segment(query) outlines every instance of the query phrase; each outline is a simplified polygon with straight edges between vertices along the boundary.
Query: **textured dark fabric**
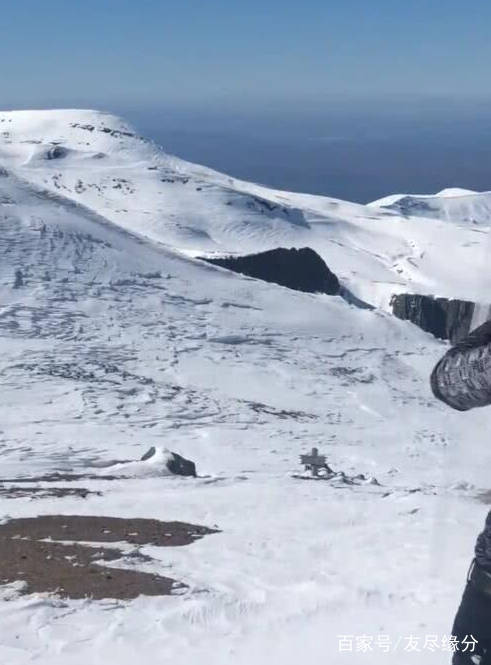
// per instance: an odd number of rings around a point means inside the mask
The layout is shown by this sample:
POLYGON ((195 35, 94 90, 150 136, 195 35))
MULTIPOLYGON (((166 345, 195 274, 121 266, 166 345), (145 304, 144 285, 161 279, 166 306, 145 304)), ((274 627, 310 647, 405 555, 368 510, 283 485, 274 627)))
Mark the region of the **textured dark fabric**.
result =
POLYGON ((475 558, 479 565, 485 570, 491 573, 491 511, 487 516, 484 530, 482 531, 477 540, 475 550, 475 558))
POLYGON ((433 392, 436 397, 455 409, 465 411, 472 408, 486 406, 491 404, 491 321, 488 321, 447 352, 437 364, 432 373, 430 381, 433 392))
MULTIPOLYGON (((474 331, 458 344, 448 351, 435 367, 431 376, 431 387, 436 397, 456 409, 464 411, 472 408, 491 404, 491 321, 488 321, 474 331)), ((482 568, 491 572, 491 512, 486 519, 485 528, 478 538, 475 550, 476 559, 482 568)))
POLYGON ((455 654, 452 661, 453 665, 472 665, 471 655, 481 655, 481 665, 491 665, 491 598, 480 593, 468 582, 465 589, 453 626, 451 634, 457 638, 460 644, 472 635, 478 642, 473 653, 460 651, 455 654))
MULTIPOLYGON (((431 376, 431 387, 435 396, 453 408, 462 411, 491 404, 491 322, 487 321, 447 352, 434 369, 431 376)), ((451 632, 461 641, 467 636, 472 635, 478 640, 477 654, 481 655, 480 665, 491 665, 491 597, 477 590, 471 583, 467 583, 460 606, 451 632)), ((491 573, 491 512, 487 517, 484 530, 478 537, 475 549, 476 562, 485 570, 491 573)), ((456 652, 452 661, 453 665, 473 665, 472 654, 456 652)))
POLYGON ((464 653, 459 652, 455 652, 451 661, 451 665, 491 665, 491 661, 489 655, 481 655, 479 660, 473 660, 472 656, 476 657, 476 654, 464 653))

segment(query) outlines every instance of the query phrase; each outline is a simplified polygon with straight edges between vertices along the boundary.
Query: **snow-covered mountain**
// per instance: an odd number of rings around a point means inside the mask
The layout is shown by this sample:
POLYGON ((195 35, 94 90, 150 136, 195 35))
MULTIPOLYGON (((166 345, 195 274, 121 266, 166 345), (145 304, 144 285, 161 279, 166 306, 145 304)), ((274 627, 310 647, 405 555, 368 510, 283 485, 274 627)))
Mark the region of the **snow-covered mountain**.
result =
POLYGON ((401 197, 397 203, 384 201, 364 206, 324 197, 278 191, 238 180, 167 155, 158 147, 141 137, 128 125, 112 115, 90 111, 0 112, 0 158, 5 168, 36 187, 83 205, 127 230, 188 254, 261 251, 282 245, 310 246, 322 256, 328 265, 357 296, 373 304, 387 307, 393 292, 411 291, 477 300, 487 297, 488 285, 472 279, 476 272, 476 261, 486 262, 480 255, 482 224, 489 220, 487 211, 491 195, 460 193, 444 197, 401 197), (415 213, 409 216, 403 203, 406 199, 414 202, 415 213), (456 229, 448 226, 447 219, 461 222, 456 229), (435 200, 440 206, 434 215, 435 200), (469 277, 463 282, 461 272, 469 277), (425 207, 416 204, 425 201, 425 207))
POLYGON ((480 193, 459 188, 448 188, 434 195, 392 195, 378 200, 370 204, 372 207, 389 209, 410 217, 415 216, 427 217, 439 219, 460 224, 489 225, 491 218, 491 192, 480 193))
MULTIPOLYGON (((2 518, 54 513, 159 518, 220 527, 221 533, 186 548, 146 549, 190 589, 180 597, 143 597, 128 603, 60 601, 48 596, 18 596, 4 586, 0 608, 0 663, 131 663, 144 656, 149 663, 295 663, 326 658, 329 663, 379 663, 387 653, 338 653, 338 635, 390 635, 394 643, 408 635, 448 634, 474 540, 486 510, 476 499, 487 487, 488 413, 455 414, 434 401, 427 376, 446 346, 387 311, 393 293, 424 293, 486 301, 489 290, 484 269, 487 251, 489 195, 454 191, 430 197, 394 197, 366 206, 318 196, 278 191, 238 180, 168 155, 115 116, 89 110, 0 112, 0 451, 3 477, 34 476, 62 468, 82 473, 106 459, 136 459, 151 446, 169 448, 197 462, 198 479, 139 477, 104 484, 94 479, 85 483, 103 495, 41 499, 2 499, 2 518), (277 247, 313 247, 352 294, 376 306, 374 310, 359 309, 336 296, 301 293, 229 272, 199 260, 196 256, 260 251, 277 247), (380 484, 339 487, 296 479, 299 454, 317 446, 335 469, 374 476, 380 484)), ((400 642, 397 664, 415 662, 400 642)), ((426 653, 424 663, 442 663, 442 652, 426 653)))

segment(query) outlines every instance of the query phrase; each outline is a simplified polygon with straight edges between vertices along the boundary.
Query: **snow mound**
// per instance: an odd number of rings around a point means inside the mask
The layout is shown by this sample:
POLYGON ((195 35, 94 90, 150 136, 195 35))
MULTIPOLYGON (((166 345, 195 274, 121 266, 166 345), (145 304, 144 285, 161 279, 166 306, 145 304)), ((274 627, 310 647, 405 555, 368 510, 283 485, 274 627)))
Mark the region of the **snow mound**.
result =
POLYGON ((446 188, 434 194, 427 195, 407 194, 394 194, 386 196, 369 203, 368 205, 374 207, 384 207, 395 204, 402 199, 408 198, 423 199, 431 199, 436 197, 443 198, 450 198, 480 194, 472 190, 454 187, 452 188, 446 188))
POLYGON ((193 462, 184 458, 180 455, 165 448, 161 447, 152 446, 138 461, 116 461, 116 462, 99 466, 96 475, 105 476, 120 476, 126 478, 130 477, 135 478, 160 477, 172 475, 189 476, 196 477, 196 468, 193 462))
POLYGON ((450 198, 458 196, 464 196, 478 194, 478 192, 472 190, 454 187, 455 188, 446 188, 437 193, 435 196, 442 197, 447 198, 445 197, 450 197, 450 198))
POLYGON ((442 220, 454 223, 482 225, 488 226, 491 222, 491 192, 480 193, 458 188, 448 188, 434 195, 394 195, 382 198, 369 204, 371 208, 385 208, 396 212, 407 217, 416 216, 442 220))
POLYGON ((150 456, 145 456, 140 460, 136 461, 122 462, 97 470, 95 475, 111 475, 124 477, 141 478, 161 477, 173 475, 169 468, 169 464, 173 458, 173 453, 166 448, 160 447, 154 447, 150 456))

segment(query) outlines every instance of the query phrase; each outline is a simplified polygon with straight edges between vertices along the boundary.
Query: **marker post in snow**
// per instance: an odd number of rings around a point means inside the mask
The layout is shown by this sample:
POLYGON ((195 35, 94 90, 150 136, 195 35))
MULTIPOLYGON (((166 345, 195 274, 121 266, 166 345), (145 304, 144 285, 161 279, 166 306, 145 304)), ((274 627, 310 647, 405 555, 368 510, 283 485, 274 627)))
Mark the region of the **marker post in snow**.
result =
POLYGON ((300 455, 301 464, 303 464, 306 470, 310 470, 313 477, 317 477, 319 474, 319 469, 326 468, 326 456, 318 454, 318 449, 314 447, 310 454, 306 454, 300 455))

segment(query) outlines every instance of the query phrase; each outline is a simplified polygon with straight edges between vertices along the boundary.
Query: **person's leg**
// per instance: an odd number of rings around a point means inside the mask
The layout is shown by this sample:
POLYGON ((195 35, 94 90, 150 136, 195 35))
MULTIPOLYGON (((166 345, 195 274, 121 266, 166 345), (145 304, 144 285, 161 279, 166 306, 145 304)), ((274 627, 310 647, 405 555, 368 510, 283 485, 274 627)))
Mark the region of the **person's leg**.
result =
POLYGON ((451 665, 482 665, 482 661, 477 660, 477 658, 474 662, 471 658, 471 654, 462 653, 458 652, 455 652, 452 658, 451 665))
POLYGON ((479 665, 491 665, 491 640, 486 640, 483 645, 484 654, 479 665))
POLYGON ((464 591, 463 597, 453 624, 452 635, 456 637, 459 643, 459 650, 453 656, 452 665, 487 665, 491 665, 491 597, 486 595, 475 589, 473 585, 468 582, 464 591), (464 640, 473 639, 477 640, 474 650, 462 651, 464 640), (474 657, 480 656, 481 661, 474 657))

